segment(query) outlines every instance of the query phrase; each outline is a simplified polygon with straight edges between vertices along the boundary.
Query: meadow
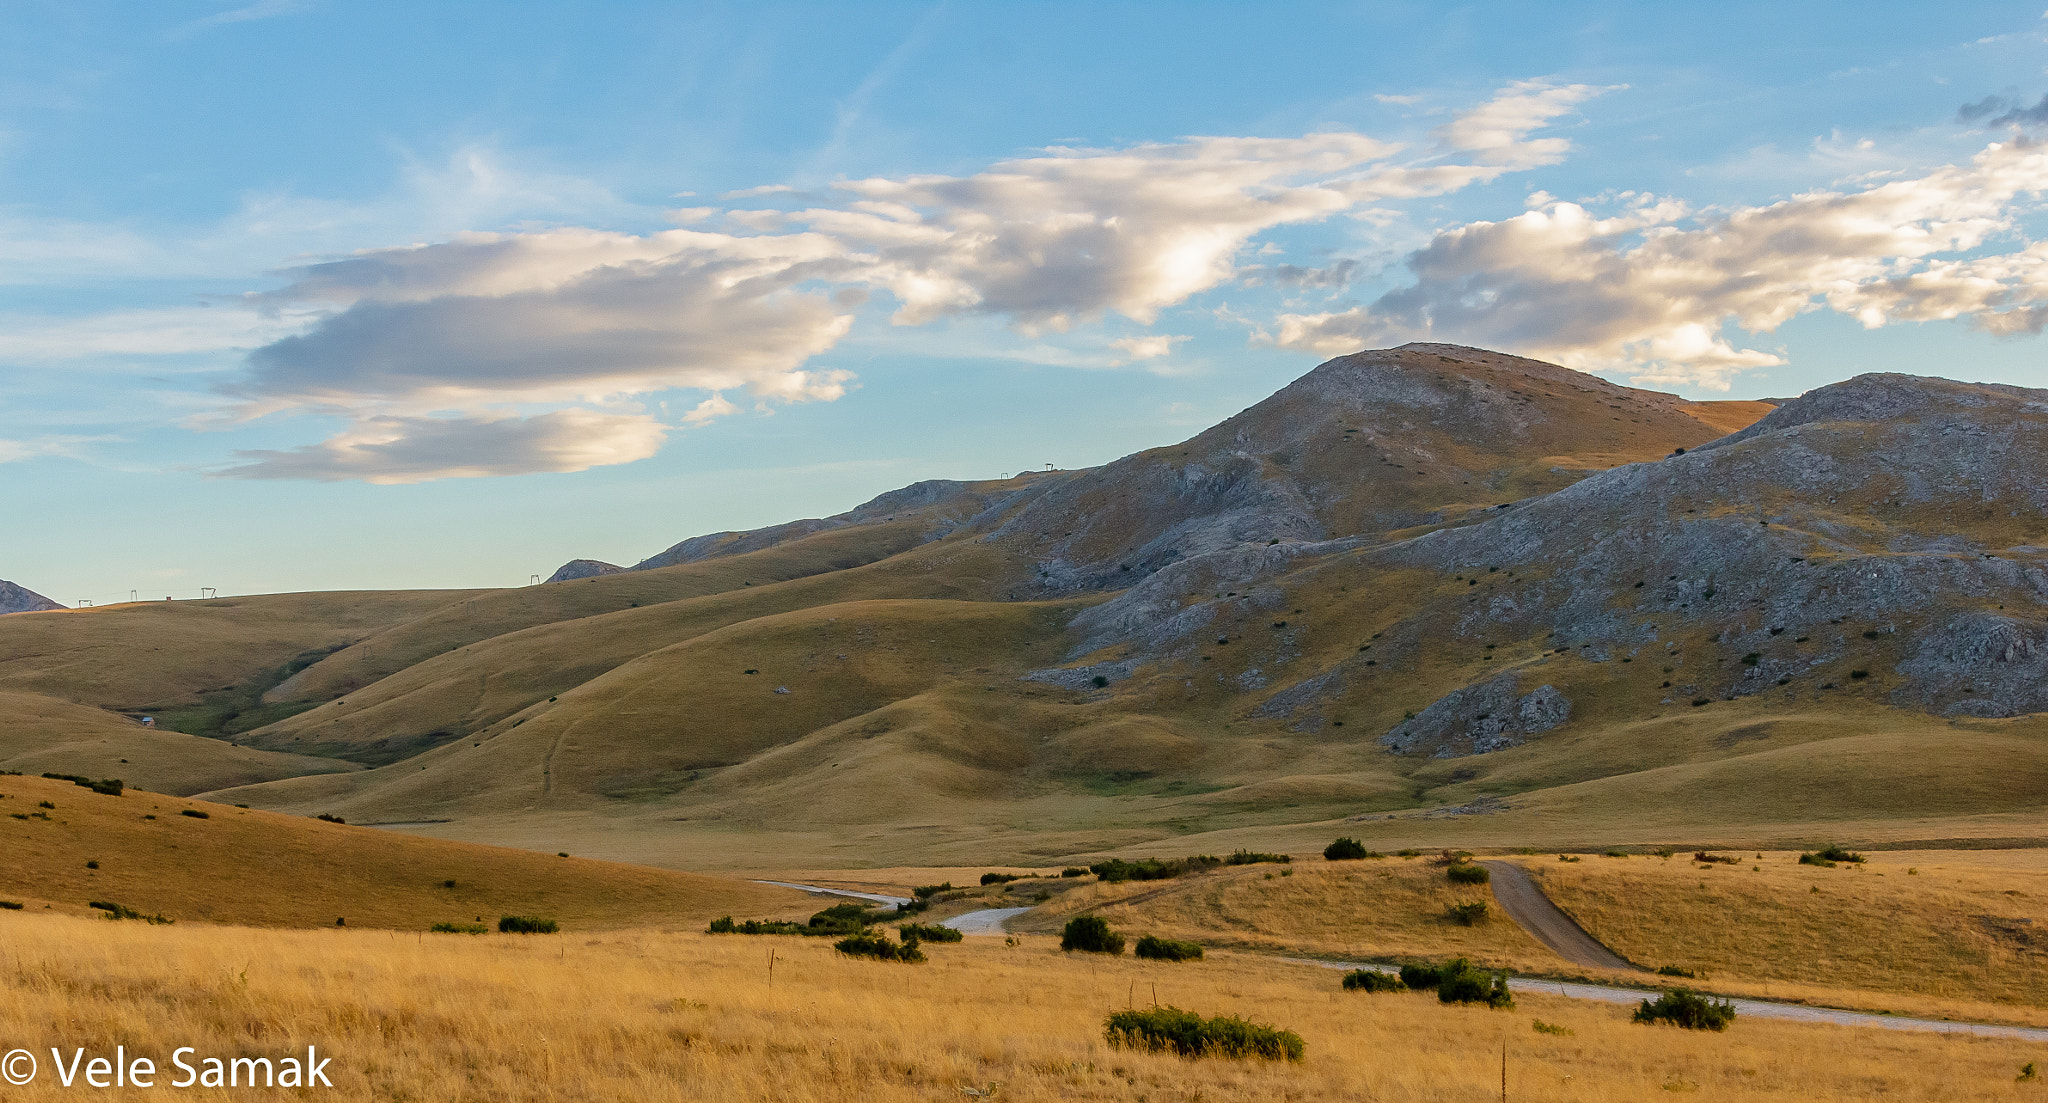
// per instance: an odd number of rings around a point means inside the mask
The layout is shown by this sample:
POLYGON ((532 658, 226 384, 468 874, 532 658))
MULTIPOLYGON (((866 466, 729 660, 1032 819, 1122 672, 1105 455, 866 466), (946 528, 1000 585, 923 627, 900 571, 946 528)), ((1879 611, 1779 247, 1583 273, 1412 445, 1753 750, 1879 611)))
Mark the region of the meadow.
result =
MULTIPOLYGON (((1061 953, 1049 937, 983 938, 931 948, 926 965, 848 960, 821 939, 726 936, 652 929, 528 936, 147 925, 32 913, 0 913, 0 1043, 41 1054, 43 1075, 9 1100, 69 1099, 48 1071, 50 1046, 155 1056, 161 1073, 178 1045, 225 1056, 302 1053, 309 1044, 331 1059, 329 1099, 396 1101, 589 1099, 821 1101, 969 1099, 968 1088, 1000 1100, 1497 1100, 1504 1053, 1510 1099, 1577 1102, 1658 1098, 1666 1090, 1728 1100, 2010 1100, 2022 1065, 2041 1058, 2038 1044, 1739 1019, 1725 1035, 1632 1024, 1628 1009, 1525 994, 1511 1011, 1444 1005, 1426 995, 1343 992, 1337 971, 1224 950, 1187 965, 1061 953), (1109 1048, 1101 1030, 1110 1011, 1157 1002, 1294 1029, 1307 1043, 1300 1063, 1176 1058, 1109 1048)), ((241 1088, 234 1098, 273 1098, 297 1092, 241 1088)))

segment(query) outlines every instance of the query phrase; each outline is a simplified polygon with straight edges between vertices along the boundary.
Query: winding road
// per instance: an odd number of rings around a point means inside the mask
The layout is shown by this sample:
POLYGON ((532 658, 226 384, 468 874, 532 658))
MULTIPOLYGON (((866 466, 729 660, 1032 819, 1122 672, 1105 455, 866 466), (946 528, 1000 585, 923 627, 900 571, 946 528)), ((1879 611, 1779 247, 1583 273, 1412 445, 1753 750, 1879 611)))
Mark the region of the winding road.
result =
POLYGON ((1511 861, 1487 860, 1479 863, 1490 871, 1493 896, 1510 918, 1561 957, 1581 966, 1628 971, 1642 971, 1640 967, 1626 960, 1596 940, 1545 895, 1526 870, 1511 861))

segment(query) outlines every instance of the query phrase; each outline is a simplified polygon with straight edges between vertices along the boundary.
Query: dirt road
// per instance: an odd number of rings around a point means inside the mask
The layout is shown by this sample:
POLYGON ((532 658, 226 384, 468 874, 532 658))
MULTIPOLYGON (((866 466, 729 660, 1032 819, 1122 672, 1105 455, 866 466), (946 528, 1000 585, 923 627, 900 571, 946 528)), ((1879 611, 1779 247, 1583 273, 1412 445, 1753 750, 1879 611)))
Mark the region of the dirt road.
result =
POLYGON ((1527 871, 1514 863, 1498 860, 1480 862, 1492 873, 1491 885, 1495 898, 1511 919, 1566 960, 1583 966, 1624 970, 1640 970, 1639 966, 1627 961, 1597 941, 1545 896, 1527 871))

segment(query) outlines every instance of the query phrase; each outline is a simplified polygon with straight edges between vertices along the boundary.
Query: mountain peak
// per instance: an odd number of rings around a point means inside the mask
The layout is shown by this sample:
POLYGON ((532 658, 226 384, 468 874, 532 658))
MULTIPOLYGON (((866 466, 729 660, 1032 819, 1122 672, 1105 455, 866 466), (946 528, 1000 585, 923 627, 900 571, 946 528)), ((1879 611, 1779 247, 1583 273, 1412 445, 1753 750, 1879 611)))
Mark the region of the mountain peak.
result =
POLYGON ((0 615, 22 612, 44 611, 62 609, 62 605, 9 581, 0 580, 0 615))

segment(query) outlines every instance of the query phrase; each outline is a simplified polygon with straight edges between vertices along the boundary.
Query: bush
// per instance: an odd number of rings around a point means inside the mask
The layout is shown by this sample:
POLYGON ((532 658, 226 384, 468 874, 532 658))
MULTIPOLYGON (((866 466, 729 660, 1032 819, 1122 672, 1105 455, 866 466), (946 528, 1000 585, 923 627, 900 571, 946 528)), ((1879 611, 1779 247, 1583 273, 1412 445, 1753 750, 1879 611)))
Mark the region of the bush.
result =
POLYGON ((559 929, 555 919, 533 916, 519 916, 505 915, 498 921, 498 930, 502 933, 538 934, 557 933, 559 929))
POLYGON ((894 943, 879 935, 865 932, 842 939, 835 944, 835 949, 844 954, 859 957, 870 957, 878 960, 908 963, 921 963, 927 960, 914 939, 900 944, 894 943))
POLYGON ((707 928, 707 933, 733 933, 753 935, 759 934, 804 935, 814 933, 807 925, 786 921, 749 920, 736 922, 732 917, 728 916, 712 921, 707 928))
POLYGON ((1326 860, 1332 861, 1365 859, 1373 854, 1357 839, 1346 837, 1340 837, 1324 849, 1323 854, 1326 860))
POLYGON ((1737 1015, 1732 1001, 1714 1001, 1682 988, 1666 992, 1655 1001, 1644 1000, 1634 1014, 1633 1022, 1649 1024, 1667 1022, 1683 1028, 1724 1031, 1737 1015))
POLYGON ((1404 991, 1406 987, 1399 976, 1375 970, 1359 969, 1345 974, 1343 978, 1343 986, 1345 990, 1359 990, 1369 992, 1404 991))
POLYGON ((1440 966, 1404 965, 1400 971, 1400 981, 1412 990, 1436 989, 1442 1002, 1479 1002, 1498 1009, 1512 1008, 1513 1000, 1507 988, 1505 973, 1488 974, 1476 969, 1464 958, 1457 958, 1440 966))
POLYGON ((441 922, 433 924, 430 928, 430 933, 460 933, 476 935, 486 933, 488 928, 480 923, 453 923, 441 922))
POLYGON ((1617 848, 1611 848, 1603 852, 1605 857, 1614 858, 1627 858, 1631 856, 1628 851, 1617 848))
POLYGON ((1205 1020, 1200 1015, 1170 1006, 1112 1013, 1105 1021, 1105 1038, 1112 1047, 1172 1052, 1183 1057, 1215 1056, 1300 1061, 1306 1048, 1299 1035, 1235 1017, 1219 1016, 1205 1020))
POLYGON ((1695 971, 1672 965, 1663 965, 1656 970, 1657 975, 1679 978, 1692 979, 1700 979, 1700 974, 1695 971))
MULTIPOLYGON (((1837 845, 1831 844, 1816 852, 1813 856, 1827 862, 1862 863, 1866 861, 1866 857, 1860 853, 1849 851, 1837 845)), ((1802 863, 1806 856, 1802 854, 1802 863)))
POLYGON ((97 794, 120 796, 124 788, 124 782, 120 779, 102 779, 102 780, 90 783, 88 787, 97 794))
POLYGON ((913 891, 916 899, 927 900, 940 893, 953 890, 954 887, 949 881, 941 884, 916 887, 913 891))
POLYGON ((1135 955, 1139 958, 1177 962, 1203 959, 1203 947, 1192 942, 1163 939, 1148 935, 1140 938, 1135 947, 1135 955))
POLYGON ((153 925, 168 925, 175 921, 158 914, 142 914, 117 903, 104 901, 90 901, 88 907, 108 913, 104 917, 110 920, 141 920, 153 925))
POLYGON ((1150 857, 1135 861, 1112 859, 1092 865, 1089 869, 1105 882, 1144 881, 1172 879, 1187 873, 1210 869, 1223 865, 1223 860, 1212 856, 1197 855, 1184 858, 1163 860, 1150 857))
POLYGON ((1450 905, 1446 910, 1446 918, 1461 925, 1469 927, 1483 922, 1487 919, 1489 908, 1485 902, 1468 902, 1450 905))
POLYGON ((1498 972, 1490 976, 1467 966, 1459 972, 1443 974, 1437 987, 1439 1000, 1444 1003, 1483 1003, 1494 1009, 1512 1009, 1514 1001, 1508 989, 1506 973, 1498 972))
POLYGON ((336 824, 346 824, 346 819, 330 814, 322 813, 315 818, 321 821, 336 824))
POLYGON ((928 909, 930 905, 929 901, 924 899, 915 899, 895 905, 894 914, 901 916, 916 915, 928 909))
POLYGON ((188 808, 181 811, 182 816, 201 819, 206 819, 210 818, 210 814, 202 810, 188 808))
POLYGON ((0 900, 0 910, 13 910, 18 911, 23 909, 25 905, 21 902, 0 900))
POLYGON ((1476 864, 1462 863, 1447 867, 1446 874, 1451 881, 1462 884, 1486 884, 1490 882, 1490 872, 1486 867, 1476 864))
POLYGON ((960 931, 943 926, 911 923, 899 925, 897 929, 903 942, 928 942, 955 943, 963 941, 964 936, 960 931))
POLYGON ((1248 851, 1241 849, 1224 860, 1225 866, 1235 866, 1264 863, 1277 863, 1284 864, 1291 863, 1291 855, 1248 851))
POLYGON ((1018 875, 991 872, 980 875, 980 885, 985 886, 996 884, 1003 884, 1022 879, 1030 875, 1018 875))
POLYGON ((1123 936, 1112 930, 1105 919, 1092 916, 1083 916, 1070 919, 1063 929, 1061 944, 1062 951, 1079 951, 1120 955, 1123 951, 1125 943, 1123 936))
POLYGON ((1088 875, 1089 870, 1082 867, 1067 867, 1061 871, 1061 878, 1078 878, 1088 875))
POLYGON ((1739 857, 1713 854, 1705 851, 1697 851, 1693 857, 1693 861, 1704 864, 1726 864, 1733 865, 1740 863, 1739 857))

